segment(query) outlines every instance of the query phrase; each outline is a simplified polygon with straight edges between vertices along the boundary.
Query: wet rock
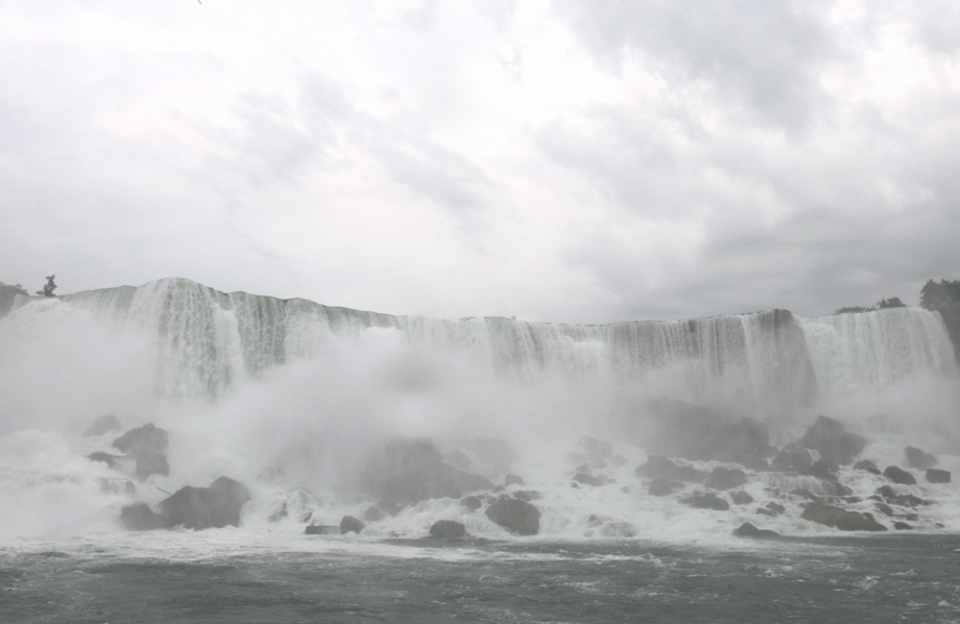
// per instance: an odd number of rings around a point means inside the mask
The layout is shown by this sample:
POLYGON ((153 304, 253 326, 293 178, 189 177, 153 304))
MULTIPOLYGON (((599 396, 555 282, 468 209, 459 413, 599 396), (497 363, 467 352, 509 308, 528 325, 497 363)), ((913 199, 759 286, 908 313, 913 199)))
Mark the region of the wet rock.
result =
POLYGON ((121 424, 115 415, 109 414, 99 417, 83 434, 84 437, 91 437, 100 436, 115 431, 121 430, 121 424))
POLYGON ((932 454, 923 451, 917 448, 909 446, 905 448, 905 455, 909 466, 918 470, 925 470, 934 466, 937 462, 936 457, 932 454))
POLYGON ((456 449, 447 456, 446 462, 462 470, 469 471, 471 468, 471 460, 463 451, 456 449))
POLYGON ((529 501, 540 499, 541 495, 540 493, 532 490, 518 490, 513 493, 513 498, 526 502, 531 502, 529 501))
POLYGON ((876 494, 882 501, 903 507, 915 507, 928 504, 923 499, 911 494, 898 494, 889 486, 883 486, 877 489, 876 494))
POLYGON ((103 452, 95 452, 86 456, 88 460, 99 462, 106 464, 109 468, 114 469, 118 468, 118 462, 123 459, 123 456, 114 455, 103 452))
POLYGON ((905 485, 916 485, 916 480, 914 476, 908 472, 896 466, 891 465, 884 470, 883 475, 895 483, 905 485))
POLYGON ((519 475, 513 474, 507 474, 504 478, 504 486, 508 487, 515 484, 521 486, 525 484, 524 480, 519 475))
POLYGON ((218 528, 228 526, 239 526, 241 508, 250 498, 248 489, 238 482, 227 477, 220 477, 207 488, 186 486, 178 490, 172 495, 159 503, 160 514, 164 527, 170 528, 181 525, 189 529, 200 530, 208 528, 218 528))
POLYGON ((461 500, 461 504, 471 509, 476 510, 481 508, 482 504, 481 500, 475 496, 469 496, 461 500))
POLYGON ((768 509, 762 508, 758 508, 755 510, 755 514, 760 515, 771 517, 775 517, 778 515, 772 511, 768 509))
POLYGON ((679 465, 664 456, 650 455, 647 462, 636 469, 637 476, 654 479, 659 478, 695 483, 702 483, 708 474, 689 465, 679 465))
POLYGON ((485 513, 490 520, 514 533, 522 535, 536 535, 539 530, 540 511, 533 505, 524 501, 508 498, 500 498, 492 503, 487 509, 485 513))
POLYGON ((870 514, 847 511, 831 505, 816 503, 807 506, 800 518, 846 531, 887 531, 886 527, 876 522, 870 514))
POLYGON ((605 485, 610 482, 604 478, 592 476, 581 472, 575 475, 572 479, 573 482, 594 487, 605 485))
POLYGON ((341 533, 340 528, 334 525, 307 525, 304 532, 309 535, 337 535, 341 533))
POLYGON ((363 487, 370 493, 379 497, 382 506, 404 506, 435 498, 460 498, 464 493, 483 490, 491 490, 495 487, 490 480, 480 475, 472 474, 445 463, 430 439, 405 439, 397 438, 386 443, 379 452, 368 457, 363 473, 363 487))
POLYGON ((836 480, 836 474, 839 470, 837 463, 829 459, 818 459, 811 466, 809 474, 825 480, 836 480))
POLYGON ((754 502, 754 498, 746 492, 741 490, 742 491, 737 491, 730 494, 732 502, 737 505, 745 505, 754 502))
POLYGON ((683 484, 680 482, 662 478, 657 478, 652 480, 647 493, 653 496, 666 496, 682 488, 683 484))
POLYGON ((857 462, 854 466, 855 469, 862 470, 876 475, 880 475, 882 473, 873 461, 864 459, 857 462))
POLYGON ((593 460, 609 460, 613 458, 613 447, 611 443, 589 436, 581 436, 577 445, 587 456, 593 460))
POLYGON ((866 440, 861 436, 847 432, 844 425, 838 421, 821 415, 806 432, 799 442, 800 446, 810 449, 817 450, 822 458, 827 458, 841 465, 847 465, 852 463, 854 457, 860 454, 866 444, 866 440))
POLYGON ((341 534, 354 533, 360 533, 366 526, 359 520, 353 516, 345 515, 342 519, 339 526, 340 532, 341 534))
POLYGON ((895 521, 894 524, 894 529, 899 530, 911 530, 914 528, 910 524, 900 521, 895 521))
POLYGON ((475 438, 463 442, 462 446, 471 451, 481 464, 488 465, 509 465, 519 460, 520 456, 515 449, 502 439, 494 438, 475 438))
POLYGON ((164 429, 155 427, 152 422, 125 433, 113 441, 112 446, 124 453, 135 455, 146 452, 163 453, 167 448, 169 436, 164 429))
POLYGON ((720 511, 724 511, 729 510, 729 503, 724 499, 712 493, 704 492, 694 492, 693 494, 680 500, 680 502, 700 509, 708 509, 720 511))
POLYGON ((139 452, 135 457, 136 465, 133 475, 139 480, 143 480, 152 475, 156 475, 165 476, 169 475, 170 468, 166 458, 162 453, 149 451, 139 452))
POLYGON ((739 537, 761 539, 781 538, 780 534, 774 531, 766 529, 760 529, 751 523, 746 522, 733 531, 733 535, 739 537))
POLYGON ((786 508, 782 505, 778 503, 774 502, 768 502, 765 507, 779 515, 786 513, 786 508))
POLYGON ((947 483, 951 482, 951 472, 946 470, 930 468, 926 470, 925 477, 929 483, 947 483))
POLYGON ((430 527, 429 532, 432 537, 443 539, 456 539, 464 537, 466 534, 465 525, 459 522, 448 520, 438 520, 430 527))
POLYGON ((711 489, 724 490, 742 486, 746 483, 747 479, 746 473, 739 469, 730 469, 722 467, 715 467, 707 477, 704 483, 705 486, 711 489))
POLYGON ((795 444, 789 444, 779 451, 771 461, 771 467, 774 471, 781 472, 794 472, 800 474, 808 474, 812 466, 813 460, 811 454, 805 449, 795 444))
POLYGON ((648 448, 660 454, 694 460, 711 460, 737 462, 751 458, 772 456, 775 451, 769 444, 769 432, 763 424, 750 418, 732 420, 724 415, 709 409, 670 399, 663 399, 650 404, 651 410, 661 419, 662 429, 650 439, 648 448))
POLYGON ((371 506, 364 512, 364 520, 369 523, 374 522, 378 522, 382 520, 386 517, 386 513, 377 506, 371 506))
POLYGON ((878 511, 886 516, 891 517, 893 516, 893 511, 891 507, 885 503, 881 502, 875 502, 874 506, 878 511))
POLYGON ((160 515, 153 511, 147 503, 139 502, 125 506, 121 509, 120 518, 120 522, 123 527, 129 530, 153 530, 165 527, 160 515))

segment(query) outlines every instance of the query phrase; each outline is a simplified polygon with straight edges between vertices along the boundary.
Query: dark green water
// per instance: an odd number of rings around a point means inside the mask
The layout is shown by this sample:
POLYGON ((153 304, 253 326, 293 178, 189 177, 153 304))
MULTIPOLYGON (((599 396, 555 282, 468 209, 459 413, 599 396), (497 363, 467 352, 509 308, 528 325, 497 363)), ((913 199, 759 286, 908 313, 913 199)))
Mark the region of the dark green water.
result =
POLYGON ((741 622, 960 622, 960 536, 902 536, 808 540, 717 550, 624 543, 612 544, 469 544, 403 543, 409 556, 362 555, 343 553, 241 553, 186 562, 92 553, 80 555, 56 551, 20 551, 0 554, 0 623, 241 622, 741 622))

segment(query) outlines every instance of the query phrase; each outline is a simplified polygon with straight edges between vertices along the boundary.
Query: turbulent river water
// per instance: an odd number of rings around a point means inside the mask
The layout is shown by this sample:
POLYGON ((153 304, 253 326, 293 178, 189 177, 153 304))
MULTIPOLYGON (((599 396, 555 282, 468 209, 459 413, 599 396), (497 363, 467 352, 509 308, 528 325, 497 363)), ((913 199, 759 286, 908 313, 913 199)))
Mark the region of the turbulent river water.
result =
MULTIPOLYGON (((0 321, 0 622, 636 622, 960 622, 960 487, 932 481, 906 463, 905 446, 919 447, 954 476, 960 468, 960 371, 939 315, 913 308, 805 319, 783 310, 691 320, 579 326, 495 318, 447 320, 392 316, 211 289, 180 278, 49 299, 19 299, 0 321), (662 406, 691 406, 726 422, 758 422, 774 451, 798 442, 820 413, 831 416, 866 442, 857 458, 912 470, 918 483, 907 486, 849 464, 838 466, 830 479, 747 466, 746 481, 735 490, 717 489, 728 509, 698 509, 684 500, 705 486, 686 482, 668 497, 650 494, 651 480, 636 469, 662 450, 656 441, 679 420, 662 406), (517 536, 456 496, 430 496, 391 508, 356 535, 306 535, 306 525, 336 525, 344 515, 360 517, 383 500, 369 488, 369 456, 390 440, 427 440, 436 459, 490 479, 500 490, 480 494, 484 507, 497 496, 525 497, 541 512, 536 536, 517 536), (238 527, 128 531, 119 524, 121 509, 137 501, 153 506, 184 485, 205 486, 221 475, 236 479, 251 490, 238 527), (90 459, 91 453, 121 453, 111 443, 121 432, 151 422, 169 432, 168 474, 135 475, 129 456, 112 465, 90 459), (814 498, 873 515, 887 531, 875 534, 849 533, 800 517, 814 498), (468 536, 447 542, 425 537, 436 520, 460 521, 468 536), (745 521, 779 533, 776 540, 750 540, 731 535, 745 521), (85 436, 84 431, 103 414, 116 414, 122 429, 85 436), (496 440, 514 455, 485 458, 475 441, 496 440)), ((685 465, 703 473, 746 466, 715 458, 688 459, 685 465)), ((674 445, 703 432, 674 431, 674 445)))

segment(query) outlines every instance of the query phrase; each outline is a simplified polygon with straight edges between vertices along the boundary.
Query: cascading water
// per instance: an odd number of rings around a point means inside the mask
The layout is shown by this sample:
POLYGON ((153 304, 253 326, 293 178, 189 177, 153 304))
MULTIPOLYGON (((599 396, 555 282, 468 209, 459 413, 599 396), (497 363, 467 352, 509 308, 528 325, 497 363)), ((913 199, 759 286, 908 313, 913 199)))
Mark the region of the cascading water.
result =
POLYGON ((816 381, 804 337, 791 313, 782 310, 684 321, 648 321, 586 326, 528 322, 496 318, 449 320, 394 316, 324 306, 303 300, 284 300, 241 293, 225 294, 184 279, 165 279, 134 289, 124 288, 82 293, 64 298, 69 303, 155 335, 157 390, 161 395, 188 398, 221 396, 238 379, 257 376, 290 360, 322 358, 335 341, 357 341, 363 332, 376 328, 398 332, 409 347, 464 360, 486 373, 530 379, 548 373, 570 378, 601 377, 641 388, 646 381, 661 386, 652 393, 673 394, 691 401, 749 413, 788 413, 807 404, 816 396, 816 381))

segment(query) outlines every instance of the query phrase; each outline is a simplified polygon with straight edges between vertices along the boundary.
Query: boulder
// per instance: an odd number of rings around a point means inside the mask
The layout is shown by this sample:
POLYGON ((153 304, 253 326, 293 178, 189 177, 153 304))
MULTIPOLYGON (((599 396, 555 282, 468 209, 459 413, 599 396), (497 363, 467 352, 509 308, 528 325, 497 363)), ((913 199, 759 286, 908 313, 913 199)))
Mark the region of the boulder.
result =
POLYGON ((774 531, 766 529, 760 529, 751 523, 746 522, 733 531, 733 535, 740 537, 761 539, 780 538, 780 534, 774 531))
POLYGON ((916 485, 916 480, 914 476, 908 472, 896 466, 891 465, 884 470, 883 475, 895 483, 905 485, 916 485))
POLYGON ((141 481, 152 475, 156 475, 165 476, 169 475, 170 468, 166 458, 162 453, 150 451, 145 451, 135 455, 136 463, 134 476, 141 481))
POLYGON ((459 499, 464 493, 482 490, 493 490, 494 484, 485 477, 470 473, 445 463, 430 439, 407 439, 397 438, 389 441, 376 453, 369 457, 363 470, 362 488, 379 497, 382 507, 404 506, 430 499, 450 497, 459 499))
POLYGON ((605 485, 609 482, 602 478, 593 476, 580 472, 572 478, 573 482, 594 487, 605 485))
POLYGON ((345 515, 342 519, 339 525, 340 532, 341 534, 354 533, 360 533, 366 526, 359 520, 353 516, 345 515))
POLYGON ((84 437, 91 437, 100 436, 114 431, 118 431, 122 428, 121 424, 115 415, 110 414, 99 417, 83 434, 84 437))
POLYGON ((923 499, 911 494, 898 494, 889 486, 882 486, 876 490, 876 496, 871 498, 875 500, 881 500, 885 502, 903 507, 915 507, 927 504, 923 499))
POLYGON ((821 457, 829 459, 841 465, 847 465, 852 463, 854 457, 860 454, 866 444, 866 440, 861 436, 847 432, 844 425, 838 421, 821 415, 806 432, 799 442, 800 446, 818 451, 821 457))
POLYGON ((758 457, 762 458, 772 456, 775 450, 769 445, 769 433, 764 425, 757 421, 746 417, 736 420, 709 409, 670 399, 662 399, 651 404, 651 411, 660 418, 663 428, 649 440, 648 450, 671 456, 694 460, 710 460, 736 462, 758 457))
POLYGON ((109 468, 114 469, 118 467, 118 460, 122 460, 124 456, 113 455, 103 452, 95 452, 86 456, 89 460, 106 464, 109 468))
POLYGON ((801 516, 803 519, 846 531, 887 531, 886 527, 876 522, 870 514, 847 511, 835 506, 819 503, 814 503, 807 506, 801 516))
POLYGON ((609 460, 613 458, 613 447, 611 443, 589 436, 581 436, 577 445, 590 459, 595 461, 600 460, 609 460))
POLYGON ((808 474, 812 466, 813 460, 811 454, 806 449, 794 444, 788 444, 775 455, 771 462, 771 467, 774 471, 781 472, 795 472, 799 474, 808 474))
POLYGON ((207 488, 186 486, 178 490, 172 495, 158 504, 163 527, 170 528, 181 525, 189 529, 200 530, 208 528, 218 528, 228 526, 239 526, 241 508, 250 498, 248 489, 238 482, 227 477, 220 477, 207 488))
POLYGON ((515 484, 521 486, 525 484, 524 480, 519 475, 513 474, 507 474, 504 478, 504 486, 508 487, 515 484))
POLYGON ((680 502, 700 509, 708 509, 720 511, 724 511, 729 510, 729 503, 725 500, 712 493, 704 492, 694 492, 691 495, 680 500, 680 502))
POLYGON ((113 441, 112 446, 125 453, 135 455, 145 452, 153 452, 162 453, 167 449, 169 434, 163 429, 155 427, 152 422, 125 433, 113 441))
POLYGON ((880 475, 882 473, 873 461, 864 459, 857 462, 854 466, 855 469, 862 470, 876 475, 880 475))
POLYGON ((370 522, 378 522, 382 520, 386 517, 386 513, 377 506, 371 506, 364 512, 364 520, 369 523, 370 522))
POLYGON ((731 499, 734 504, 739 505, 745 505, 754 502, 754 498, 746 492, 741 490, 731 493, 731 499))
POLYGON ((951 482, 951 472, 946 470, 930 468, 926 470, 925 477, 929 483, 947 483, 951 482))
POLYGON ((774 502, 768 502, 765 507, 779 515, 786 512, 786 508, 778 503, 774 502))
POLYGON ((150 506, 143 502, 140 502, 125 506, 121 509, 120 518, 121 523, 127 530, 152 530, 162 528, 166 528, 159 514, 153 511, 150 506))
POLYGON ((539 530, 540 511, 533 505, 524 501, 508 498, 499 498, 488 507, 485 513, 490 520, 514 533, 522 535, 536 535, 539 530))
POLYGON ((304 532, 309 535, 337 535, 341 532, 339 527, 332 525, 307 525, 304 532))
POLYGON ((895 521, 894 524, 894 529, 899 530, 911 530, 914 528, 910 524, 900 521, 895 521))
POLYGON ((466 534, 465 525, 459 522, 448 520, 438 520, 430 527, 429 532, 432 537, 443 539, 456 539, 464 537, 466 534))
POLYGON ((466 507, 470 509, 476 510, 481 508, 482 504, 481 500, 475 496, 469 496, 461 500, 461 504, 466 507))
POLYGON ((462 446, 471 451, 481 464, 490 465, 509 465, 519 460, 520 456, 518 452, 504 440, 496 438, 477 438, 468 440, 462 442, 462 446))
POLYGON ((745 484, 747 480, 746 473, 739 469, 729 469, 722 467, 715 467, 705 480, 704 485, 710 489, 723 490, 739 487, 745 484))
POLYGON ((839 470, 839 466, 833 461, 829 459, 817 459, 811 466, 809 474, 824 480, 836 480, 836 474, 839 470))
POLYGON ((708 474, 689 465, 679 465, 664 456, 650 455, 646 463, 638 467, 635 472, 637 476, 654 479, 659 478, 696 483, 702 483, 708 474))
POLYGON ((934 455, 923 451, 917 448, 909 446, 905 448, 905 455, 909 466, 918 470, 925 470, 933 467, 938 462, 934 455))
POLYGON ((660 478, 656 478, 651 481, 648 491, 648 494, 655 496, 666 496, 683 487, 681 482, 660 478))

